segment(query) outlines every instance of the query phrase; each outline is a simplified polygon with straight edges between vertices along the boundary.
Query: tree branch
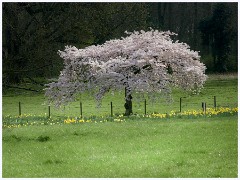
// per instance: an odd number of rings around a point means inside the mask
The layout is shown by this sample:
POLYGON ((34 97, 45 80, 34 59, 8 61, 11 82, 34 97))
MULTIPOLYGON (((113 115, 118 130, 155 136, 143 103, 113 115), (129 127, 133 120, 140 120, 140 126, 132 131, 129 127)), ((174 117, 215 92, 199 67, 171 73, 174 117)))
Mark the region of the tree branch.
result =
POLYGON ((39 92, 39 90, 35 90, 30 88, 26 88, 15 86, 4 84, 2 85, 5 87, 12 88, 26 90, 28 91, 39 92))

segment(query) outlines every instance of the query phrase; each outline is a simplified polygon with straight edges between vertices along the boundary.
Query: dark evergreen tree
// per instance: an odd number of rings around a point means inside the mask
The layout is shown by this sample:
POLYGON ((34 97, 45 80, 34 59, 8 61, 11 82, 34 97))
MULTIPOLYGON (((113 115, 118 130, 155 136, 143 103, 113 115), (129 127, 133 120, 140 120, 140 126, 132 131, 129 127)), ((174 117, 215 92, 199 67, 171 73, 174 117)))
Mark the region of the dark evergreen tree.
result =
POLYGON ((233 30, 231 22, 231 19, 232 15, 231 10, 227 5, 226 3, 218 3, 220 4, 216 4, 212 17, 208 19, 206 19, 200 22, 199 28, 202 34, 202 41, 204 45, 210 45, 214 62, 215 71, 220 72, 228 72, 227 65, 229 58, 230 50, 231 50, 230 46, 233 36, 233 30))
POLYGON ((124 30, 132 31, 136 30, 147 29, 146 18, 147 20, 147 9, 145 3, 20 3, 4 2, 2 11, 3 17, 3 41, 2 45, 3 49, 3 84, 6 85, 16 83, 20 83, 24 78, 45 77, 52 77, 57 75, 62 68, 63 64, 57 53, 59 49, 63 49, 66 45, 70 44, 75 46, 81 48, 95 44, 101 44, 108 40, 120 37, 124 35, 124 30))
MULTIPOLYGON (((64 3, 40 2, 36 3, 22 2, 17 3, 7 2, 2 3, 2 38, 3 84, 18 83, 27 78, 29 80, 36 77, 53 77, 57 75, 62 68, 63 64, 57 53, 58 49, 63 49, 65 45, 71 44, 79 48, 83 48, 87 46, 101 44, 108 40, 125 36, 124 31, 145 30, 149 30, 149 27, 165 31, 169 30, 178 34, 179 41, 186 42, 195 50, 199 51, 202 57, 201 61, 208 65, 216 66, 216 70, 223 72, 228 69, 229 71, 236 70, 237 58, 237 13, 238 3, 188 3, 178 2, 174 3, 164 2, 140 3, 128 3, 124 2, 114 3, 99 2, 99 3, 84 2, 78 3, 64 3), (196 28, 200 21, 207 17, 211 17, 200 24, 204 44, 207 44, 204 49, 200 44, 201 38, 199 29, 196 28), (214 5, 216 7, 212 15, 214 5), (235 33, 235 39, 231 36, 235 33), (229 56, 231 60, 228 64, 229 56), (230 28, 233 28, 233 34, 230 28), (214 63, 212 64, 212 59, 214 59, 214 63), (213 58, 208 57, 213 55, 213 58), (231 48, 231 55, 229 55, 231 48)), ((211 67, 206 68, 211 69, 211 67)))

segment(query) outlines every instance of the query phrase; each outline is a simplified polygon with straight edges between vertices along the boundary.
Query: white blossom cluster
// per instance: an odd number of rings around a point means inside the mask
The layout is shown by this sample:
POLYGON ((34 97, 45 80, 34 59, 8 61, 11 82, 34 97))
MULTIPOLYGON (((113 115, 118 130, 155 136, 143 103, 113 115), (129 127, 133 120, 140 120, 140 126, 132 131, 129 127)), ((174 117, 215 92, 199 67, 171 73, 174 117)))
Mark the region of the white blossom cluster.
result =
POLYGON ((122 89, 127 88, 128 95, 134 92, 156 92, 170 94, 171 90, 173 86, 182 88, 189 91, 198 92, 202 87, 207 77, 204 73, 206 68, 204 64, 200 62, 200 57, 198 52, 191 50, 187 44, 173 41, 170 37, 177 34, 168 31, 166 32, 151 29, 147 32, 143 31, 134 31, 133 33, 125 32, 129 36, 108 41, 101 45, 87 47, 83 49, 78 49, 73 46, 66 46, 64 51, 58 51, 59 55, 64 59, 64 68, 61 72, 58 81, 47 84, 46 93, 50 101, 55 103, 56 107, 68 102, 74 100, 76 94, 88 91, 96 91, 95 99, 100 102, 105 93, 111 90, 122 89))

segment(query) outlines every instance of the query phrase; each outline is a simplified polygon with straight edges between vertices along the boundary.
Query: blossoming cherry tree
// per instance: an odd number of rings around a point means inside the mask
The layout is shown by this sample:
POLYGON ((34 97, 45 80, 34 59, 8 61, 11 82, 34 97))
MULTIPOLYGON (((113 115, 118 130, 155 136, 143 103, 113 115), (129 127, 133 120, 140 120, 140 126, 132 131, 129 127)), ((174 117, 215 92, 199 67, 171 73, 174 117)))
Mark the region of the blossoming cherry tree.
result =
POLYGON ((125 115, 130 115, 132 112, 132 96, 133 92, 148 92, 163 93, 170 96, 172 87, 178 87, 190 92, 198 93, 206 80, 205 70, 206 68, 204 64, 200 62, 200 57, 197 51, 190 50, 190 47, 185 43, 171 40, 171 37, 177 34, 167 31, 165 32, 152 29, 146 32, 142 31, 126 32, 127 36, 120 39, 116 39, 110 40, 101 45, 87 47, 83 49, 78 49, 73 46, 66 46, 64 51, 58 51, 59 55, 64 59, 64 68, 61 72, 58 81, 47 84, 46 93, 50 102, 54 102, 57 107, 65 103, 75 100, 76 94, 88 91, 96 91, 95 96, 96 100, 100 102, 104 95, 110 90, 114 90, 125 89, 125 115))

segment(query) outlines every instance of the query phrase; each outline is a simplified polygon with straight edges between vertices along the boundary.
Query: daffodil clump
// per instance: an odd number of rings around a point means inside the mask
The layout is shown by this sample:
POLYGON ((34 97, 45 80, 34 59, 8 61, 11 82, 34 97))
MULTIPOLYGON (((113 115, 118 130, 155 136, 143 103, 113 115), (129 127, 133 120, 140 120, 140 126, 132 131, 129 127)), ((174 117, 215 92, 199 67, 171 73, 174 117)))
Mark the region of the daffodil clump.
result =
POLYGON ((227 108, 221 107, 216 109, 214 108, 207 108, 206 111, 200 110, 190 110, 184 111, 180 113, 178 112, 172 111, 169 113, 165 113, 163 114, 159 113, 155 113, 147 115, 145 115, 145 117, 150 118, 159 118, 161 119, 166 118, 183 117, 191 117, 189 118, 196 117, 204 117, 202 116, 208 117, 224 115, 233 115, 237 114, 238 110, 238 108, 227 108))
POLYGON ((111 121, 112 122, 125 122, 125 119, 121 118, 124 116, 122 115, 118 116, 116 117, 118 118, 111 118, 111 119, 108 117, 104 118, 103 116, 101 117, 98 118, 100 119, 91 120, 93 119, 84 119, 82 118, 78 120, 77 118, 68 118, 64 120, 64 124, 70 124, 85 123, 102 123, 111 121))
POLYGON ((53 119, 51 116, 50 118, 45 115, 39 115, 23 114, 19 116, 10 116, 12 115, 3 116, 2 127, 5 128, 16 128, 29 126, 38 125, 58 125, 62 124, 62 120, 60 119, 53 119))
POLYGON ((98 116, 91 116, 88 118, 72 117, 64 118, 64 119, 60 117, 58 118, 59 119, 50 117, 50 118, 45 115, 40 116, 28 114, 24 114, 20 116, 3 116, 3 120, 2 127, 5 128, 18 128, 27 126, 40 125, 53 125, 72 124, 95 123, 116 122, 120 123, 122 122, 126 122, 125 117, 129 120, 138 119, 158 119, 181 118, 190 118, 207 117, 205 118, 216 116, 223 116, 236 115, 238 112, 238 108, 227 108, 221 107, 216 109, 212 108, 207 108, 205 112, 202 110, 191 110, 180 112, 171 111, 170 113, 155 113, 144 115, 136 114, 132 116, 126 117, 122 115, 115 115, 114 117, 110 117, 106 115, 98 116))
POLYGON ((64 120, 64 124, 68 124, 81 123, 89 123, 94 122, 90 119, 85 120, 83 119, 79 119, 79 120, 76 118, 68 118, 64 120))

